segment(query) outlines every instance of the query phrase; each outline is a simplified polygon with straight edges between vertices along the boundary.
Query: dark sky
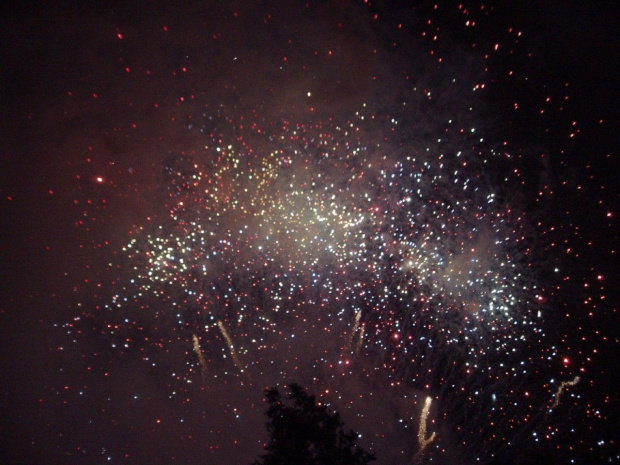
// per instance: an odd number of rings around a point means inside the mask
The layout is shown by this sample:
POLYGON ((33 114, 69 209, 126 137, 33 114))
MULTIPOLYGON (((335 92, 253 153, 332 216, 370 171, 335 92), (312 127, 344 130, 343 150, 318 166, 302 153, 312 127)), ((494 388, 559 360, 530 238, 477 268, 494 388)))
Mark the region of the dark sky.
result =
MULTIPOLYGON (((0 463, 248 463, 259 454, 266 438, 261 397, 265 386, 299 381, 341 413, 346 423, 362 433, 361 444, 377 453, 379 463, 409 464, 417 450, 421 398, 433 397, 429 431, 437 431, 437 440, 421 459, 435 463, 490 463, 495 456, 509 463, 525 463, 527 449, 554 463, 620 462, 618 442, 618 288, 617 284, 618 144, 618 7, 609 2, 530 2, 513 9, 513 3, 405 2, 254 2, 46 2, 43 6, 4 1, 0 11, 0 124, 3 146, 0 169, 0 203, 2 207, 1 402, 0 463), (378 176, 412 153, 428 164, 451 163, 461 150, 474 186, 497 193, 501 206, 488 211, 490 229, 466 234, 470 213, 461 213, 453 237, 440 243, 455 270, 442 274, 440 298, 461 285, 456 273, 466 271, 471 258, 465 243, 490 249, 501 229, 514 239, 514 248, 499 246, 529 281, 524 306, 538 301, 543 315, 535 332, 524 323, 506 323, 504 340, 490 331, 486 348, 524 337, 517 356, 506 363, 506 373, 527 363, 533 374, 523 378, 482 375, 480 384, 436 374, 452 363, 460 366, 459 347, 443 346, 428 354, 430 374, 415 375, 420 366, 389 365, 402 346, 370 343, 347 376, 329 374, 355 319, 338 312, 344 304, 328 292, 326 317, 309 309, 298 295, 299 315, 280 321, 262 354, 240 374, 216 325, 200 339, 213 367, 204 380, 190 339, 205 322, 180 325, 156 316, 177 297, 162 290, 161 300, 138 301, 129 284, 139 273, 123 248, 141 232, 168 228, 175 199, 169 195, 163 169, 183 155, 216 172, 222 165, 214 146, 241 145, 240 157, 287 157, 286 146, 277 138, 296 127, 308 140, 377 147, 389 154, 371 168, 378 155, 364 157, 364 168, 378 176), (580 380, 565 390, 561 408, 545 414, 561 381, 580 380), (470 403, 467 396, 449 394, 460 389, 485 391, 491 401, 470 403), (496 398, 506 402, 505 424, 493 425, 496 398), (528 412, 525 423, 510 424, 510 415, 520 409, 516 396, 528 412), (127 306, 103 309, 118 294, 130 297, 127 306), (459 424, 459 407, 475 418, 459 424), (306 323, 316 318, 334 320, 332 325, 306 323), (126 336, 133 341, 127 348, 117 348, 126 336), (351 120, 359 128, 343 135, 351 120), (125 314, 139 322, 125 327, 125 314), (316 370, 315 361, 326 359, 326 367, 316 370)), ((275 268, 284 256, 305 280, 303 259, 315 256, 311 247, 300 252, 282 237, 283 246, 273 252, 275 268)), ((411 336, 413 354, 438 323, 419 329, 412 311, 397 330, 411 336)), ((208 223, 216 232, 231 229, 247 219, 219 198, 223 224, 208 223)), ((363 328, 396 324, 382 303, 375 303, 373 316, 361 316, 363 328)), ((311 172, 347 184, 348 167, 316 164, 311 172)), ((386 212, 395 212, 396 188, 374 181, 386 212)), ((357 180, 341 199, 350 211, 361 204, 350 199, 371 188, 357 180)), ((435 179, 426 183, 432 198, 456 197, 435 179)), ((296 198, 280 180, 269 185, 276 198, 296 198)), ((241 341, 257 336, 238 325, 230 333, 241 341)), ((400 230, 387 213, 383 239, 400 230)), ((257 241, 267 241, 265 231, 250 225, 257 241)), ((379 295, 377 283, 362 282, 370 295, 379 295)), ((231 175, 222 176, 223 186, 236 185, 231 175)), ((470 296, 475 305, 482 300, 475 287, 470 296)), ((342 278, 344 288, 355 287, 352 278, 342 278)), ((475 207, 475 193, 461 195, 475 207)), ((237 252, 235 260, 249 260, 249 253, 237 252)))

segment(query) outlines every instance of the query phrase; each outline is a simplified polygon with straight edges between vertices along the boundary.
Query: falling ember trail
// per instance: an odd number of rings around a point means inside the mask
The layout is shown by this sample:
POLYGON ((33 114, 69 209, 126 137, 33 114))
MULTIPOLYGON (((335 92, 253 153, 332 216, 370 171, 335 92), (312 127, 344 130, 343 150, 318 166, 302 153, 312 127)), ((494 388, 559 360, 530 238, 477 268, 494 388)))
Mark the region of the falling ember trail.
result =
MULTIPOLYGON (((354 325, 349 337, 349 339, 347 343, 347 349, 351 348, 353 344, 353 341, 358 330, 360 326, 360 322, 362 314, 362 310, 358 310, 356 314, 355 319, 354 325)), ((362 337, 360 333, 360 341, 362 337)))
POLYGON ((201 368, 201 372, 203 380, 207 379, 206 378, 207 370, 207 366, 205 358, 203 353, 200 347, 199 342, 198 336, 194 334, 193 337, 193 349, 196 354, 197 354, 201 368))
POLYGON ((217 323, 219 329, 222 335, 225 339, 229 348, 234 364, 238 368, 241 373, 245 372, 240 362, 231 338, 222 321, 218 320, 217 323))
POLYGON ((357 343, 355 350, 355 354, 359 354, 360 351, 364 340, 363 338, 364 336, 364 325, 362 324, 359 337, 357 343))
POLYGON ((430 410, 430 407, 433 399, 429 396, 425 399, 425 403, 421 413, 420 420, 418 435, 419 450, 414 457, 413 463, 420 463, 424 452, 428 445, 433 442, 436 436, 435 432, 432 433, 430 437, 426 438, 427 430, 427 421, 430 410))
POLYGON ((557 390, 554 396, 554 400, 553 404, 549 409, 550 412, 560 405, 560 399, 563 392, 565 388, 570 386, 574 386, 580 382, 580 376, 576 376, 572 381, 563 381, 557 390))

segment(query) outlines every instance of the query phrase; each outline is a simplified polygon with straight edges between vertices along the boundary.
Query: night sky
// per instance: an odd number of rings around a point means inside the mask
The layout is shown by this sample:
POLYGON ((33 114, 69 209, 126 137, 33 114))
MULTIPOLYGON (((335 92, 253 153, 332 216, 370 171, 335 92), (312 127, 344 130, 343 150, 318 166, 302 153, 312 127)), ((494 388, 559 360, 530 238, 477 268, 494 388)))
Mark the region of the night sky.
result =
POLYGON ((620 9, 611 2, 518 2, 252 1, 105 2, 3 2, 0 12, 1 204, 2 211, 1 410, 0 464, 82 464, 119 463, 246 464, 257 458, 266 442, 264 388, 299 382, 360 434, 359 444, 377 454, 377 464, 619 463, 620 401, 618 307, 618 106, 620 9))

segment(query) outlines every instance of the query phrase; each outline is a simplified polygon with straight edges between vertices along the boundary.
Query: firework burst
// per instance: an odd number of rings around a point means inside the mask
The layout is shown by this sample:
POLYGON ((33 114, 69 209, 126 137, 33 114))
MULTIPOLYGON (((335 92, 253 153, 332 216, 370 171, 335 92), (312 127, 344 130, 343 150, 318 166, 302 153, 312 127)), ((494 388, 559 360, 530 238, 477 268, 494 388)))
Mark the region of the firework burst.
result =
MULTIPOLYGON (((360 113, 339 125, 335 121, 294 123, 287 119, 262 129, 257 123, 237 122, 221 108, 199 128, 205 139, 204 153, 169 157, 164 170, 164 195, 168 218, 136 229, 124 252, 135 277, 112 301, 139 304, 141 317, 131 320, 135 324, 153 321, 164 334, 155 345, 161 349, 193 344, 203 376, 270 377, 273 360, 309 364, 317 380, 334 379, 333 367, 341 367, 371 386, 380 383, 396 389, 433 392, 448 420, 459 425, 458 438, 481 433, 480 419, 513 429, 528 428, 528 417, 512 406, 511 392, 498 388, 504 382, 529 384, 536 371, 530 341, 543 339, 542 311, 527 249, 528 220, 520 207, 498 199, 497 191, 506 188, 489 182, 477 152, 456 147, 452 153, 435 153, 399 139, 397 118, 360 113), (331 340, 302 357, 297 351, 316 337, 331 340), (196 348, 197 335, 201 335, 204 349, 196 348), (208 360, 221 368, 207 371, 208 360), (391 137, 378 137, 388 126, 391 137), (219 361, 231 357, 231 368, 219 361)), ((188 380, 198 370, 194 362, 186 362, 188 380)), ((485 431, 485 440, 503 442, 504 437, 485 431)), ((543 345, 537 358, 553 359, 543 345)), ((291 376, 288 369, 281 370, 281 380, 291 376)), ((421 442, 420 453, 433 441, 421 442)))

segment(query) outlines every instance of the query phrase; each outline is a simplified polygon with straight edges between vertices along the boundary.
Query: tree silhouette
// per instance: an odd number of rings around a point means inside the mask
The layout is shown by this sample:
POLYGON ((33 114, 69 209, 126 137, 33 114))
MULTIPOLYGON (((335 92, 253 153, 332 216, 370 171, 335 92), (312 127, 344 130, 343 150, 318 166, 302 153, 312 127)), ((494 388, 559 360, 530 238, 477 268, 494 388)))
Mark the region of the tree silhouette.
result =
POLYGON ((252 465, 365 465, 375 460, 374 454, 370 454, 357 445, 357 434, 352 430, 345 432, 339 414, 331 412, 325 406, 317 405, 315 397, 310 395, 299 385, 291 383, 287 397, 290 405, 285 405, 277 388, 270 388, 265 391, 265 397, 269 405, 266 414, 268 418, 267 427, 270 437, 269 442, 265 448, 266 452, 260 459, 255 461, 252 465))

